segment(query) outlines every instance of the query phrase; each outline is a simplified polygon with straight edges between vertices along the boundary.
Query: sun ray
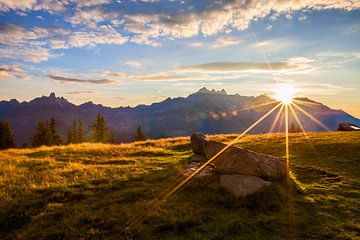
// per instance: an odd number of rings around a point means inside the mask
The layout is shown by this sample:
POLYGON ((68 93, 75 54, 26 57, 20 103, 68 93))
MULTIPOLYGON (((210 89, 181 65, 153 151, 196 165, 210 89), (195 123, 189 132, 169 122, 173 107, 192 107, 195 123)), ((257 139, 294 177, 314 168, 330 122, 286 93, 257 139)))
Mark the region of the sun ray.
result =
POLYGON ((293 99, 293 101, 303 105, 310 105, 321 106, 323 105, 319 103, 309 102, 297 99, 293 99))
POLYGON ((277 132, 279 136, 280 134, 282 129, 281 129, 283 125, 283 122, 285 117, 285 113, 284 108, 280 116, 280 119, 278 127, 278 131, 277 132))
POLYGON ((278 112, 274 120, 270 129, 269 133, 273 133, 272 132, 274 129, 276 125, 276 124, 278 121, 280 117, 280 115, 281 115, 284 108, 284 104, 282 104, 281 107, 278 112))
POLYGON ((298 116, 295 111, 293 107, 292 108, 292 104, 290 104, 289 107, 292 114, 295 120, 299 126, 302 132, 303 133, 307 136, 306 132, 302 124, 301 123, 300 118, 299 120, 298 116))
POLYGON ((288 124, 289 126, 288 121, 288 108, 289 104, 285 104, 285 128, 286 144, 286 172, 287 178, 288 180, 289 172, 289 133, 288 124))
POLYGON ((245 108, 239 109, 239 111, 244 111, 258 108, 267 106, 272 104, 279 103, 279 101, 275 100, 270 102, 257 105, 245 108))
POLYGON ((293 103, 293 106, 297 108, 297 109, 308 117, 317 124, 323 128, 327 131, 331 131, 330 129, 314 117, 312 116, 307 112, 299 106, 297 104, 293 103))
POLYGON ((310 146, 314 152, 318 160, 319 158, 320 160, 320 157, 318 153, 314 147, 310 139, 310 138, 306 132, 305 129, 302 124, 297 114, 291 105, 289 106, 293 116, 295 119, 295 120, 298 124, 302 132, 302 133, 308 142, 310 146))

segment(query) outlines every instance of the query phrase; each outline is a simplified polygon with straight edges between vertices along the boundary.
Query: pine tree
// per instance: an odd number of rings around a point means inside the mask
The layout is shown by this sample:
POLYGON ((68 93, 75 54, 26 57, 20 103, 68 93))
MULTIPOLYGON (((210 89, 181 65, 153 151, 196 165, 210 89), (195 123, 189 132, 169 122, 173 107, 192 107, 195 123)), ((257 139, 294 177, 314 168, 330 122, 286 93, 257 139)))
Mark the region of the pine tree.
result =
POLYGON ((83 133, 82 122, 80 118, 78 120, 77 138, 78 142, 81 143, 84 141, 83 137, 83 133))
POLYGON ((76 120, 73 120, 72 132, 73 136, 73 141, 74 143, 78 143, 77 128, 76 120))
POLYGON ((147 139, 147 138, 143 132, 141 127, 139 126, 136 131, 135 140, 136 141, 143 141, 147 139))
POLYGON ((81 119, 77 119, 79 120, 73 120, 71 128, 68 129, 67 138, 67 144, 74 143, 80 143, 84 141, 83 132, 82 122, 81 119))
POLYGON ((15 147, 14 140, 14 136, 9 122, 1 121, 0 122, 0 149, 12 148, 15 147))
POLYGON ((73 139, 74 136, 72 130, 73 129, 69 129, 67 133, 67 144, 75 143, 74 142, 74 137, 73 139))
POLYGON ((51 145, 51 135, 48 122, 46 121, 40 121, 37 126, 36 131, 32 139, 32 146, 36 147, 44 145, 49 146, 51 145))
POLYGON ((89 126, 90 132, 91 137, 94 142, 108 142, 109 138, 108 137, 108 129, 106 125, 106 122, 104 118, 101 113, 98 113, 98 114, 95 121, 92 125, 89 126))
POLYGON ((54 118, 51 118, 49 126, 50 136, 50 140, 49 144, 52 145, 61 145, 62 143, 61 137, 59 136, 57 132, 56 121, 54 118))

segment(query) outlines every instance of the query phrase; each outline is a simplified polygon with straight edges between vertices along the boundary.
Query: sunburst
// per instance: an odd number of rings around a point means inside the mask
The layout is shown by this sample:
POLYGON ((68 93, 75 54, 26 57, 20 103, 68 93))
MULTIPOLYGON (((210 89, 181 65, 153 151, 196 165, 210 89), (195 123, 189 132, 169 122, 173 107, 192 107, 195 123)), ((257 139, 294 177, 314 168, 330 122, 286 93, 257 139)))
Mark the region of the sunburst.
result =
MULTIPOLYGON (((169 200, 169 198, 185 186, 191 179, 228 149, 235 144, 246 134, 279 108, 271 127, 269 133, 273 131, 279 120, 281 120, 281 124, 284 123, 285 135, 285 149, 286 171, 287 177, 289 177, 290 154, 289 141, 289 113, 291 113, 296 122, 299 126, 303 134, 308 138, 306 131, 299 118, 295 110, 297 110, 314 122, 326 130, 331 130, 309 113, 299 106, 307 104, 307 102, 294 99, 295 93, 297 92, 295 87, 291 85, 285 84, 283 85, 277 85, 274 90, 276 101, 271 102, 252 107, 253 108, 268 106, 272 104, 277 104, 273 107, 244 131, 216 154, 185 179, 167 192, 163 194, 161 198, 154 200, 152 206, 150 206, 148 211, 137 216, 128 222, 127 227, 142 220, 145 217, 151 212, 158 208, 169 200)), ((308 105, 314 104, 312 103, 308 105)))

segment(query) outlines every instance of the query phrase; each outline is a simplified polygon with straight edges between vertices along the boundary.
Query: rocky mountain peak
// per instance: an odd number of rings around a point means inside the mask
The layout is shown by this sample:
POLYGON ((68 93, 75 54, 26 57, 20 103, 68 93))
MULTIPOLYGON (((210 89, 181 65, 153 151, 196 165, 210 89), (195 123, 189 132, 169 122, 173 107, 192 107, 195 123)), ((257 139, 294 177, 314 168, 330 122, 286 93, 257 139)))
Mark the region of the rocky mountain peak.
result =
POLYGON ((210 89, 212 90, 210 90, 205 87, 204 87, 200 89, 199 90, 197 93, 204 94, 214 94, 227 95, 227 93, 224 89, 220 90, 210 89))

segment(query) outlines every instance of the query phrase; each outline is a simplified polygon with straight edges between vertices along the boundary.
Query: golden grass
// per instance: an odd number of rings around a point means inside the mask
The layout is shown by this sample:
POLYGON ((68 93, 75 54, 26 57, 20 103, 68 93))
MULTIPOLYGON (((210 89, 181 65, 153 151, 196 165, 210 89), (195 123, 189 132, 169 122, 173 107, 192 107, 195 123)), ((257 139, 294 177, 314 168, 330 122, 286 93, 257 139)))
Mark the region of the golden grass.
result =
MULTIPOLYGON (((281 185, 274 183, 272 187, 247 198, 236 199, 218 186, 216 177, 203 180, 194 180, 159 209, 155 209, 146 217, 141 214, 152 206, 153 201, 184 179, 182 172, 184 165, 190 161, 191 151, 189 137, 154 140, 119 145, 86 143, 63 146, 5 150, 0 152, 0 236, 10 239, 142 239, 146 238, 161 239, 235 239, 240 237, 246 239, 351 239, 359 236, 360 174, 360 133, 329 132, 327 133, 308 133, 311 145, 302 134, 290 134, 290 163, 294 181, 301 187, 302 191, 286 192, 281 185), (137 226, 124 232, 124 225, 139 214, 143 217, 137 226)), ((281 134, 264 134, 260 135, 248 135, 239 141, 237 146, 280 157, 285 157, 285 136, 281 134)), ((235 138, 237 134, 209 136, 213 140, 228 142, 235 138)))

